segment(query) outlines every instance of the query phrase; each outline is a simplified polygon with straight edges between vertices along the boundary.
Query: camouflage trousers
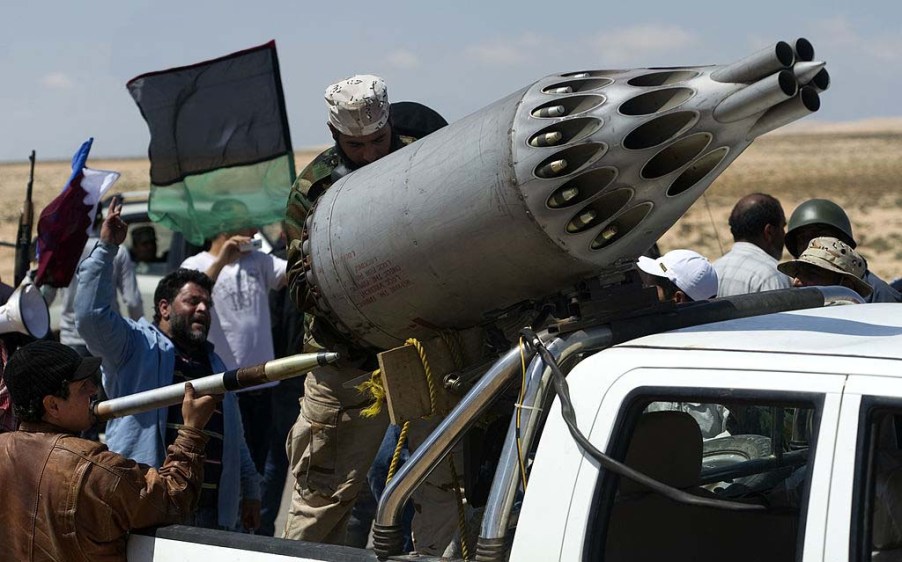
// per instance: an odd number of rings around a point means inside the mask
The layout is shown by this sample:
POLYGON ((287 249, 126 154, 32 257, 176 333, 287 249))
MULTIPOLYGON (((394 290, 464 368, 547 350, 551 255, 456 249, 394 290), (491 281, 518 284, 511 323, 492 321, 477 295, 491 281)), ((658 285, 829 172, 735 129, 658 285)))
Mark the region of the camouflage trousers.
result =
MULTIPOLYGON (((389 422, 385 411, 372 418, 361 417, 360 412, 371 403, 355 389, 352 382, 368 372, 341 363, 320 368, 307 375, 301 412, 287 439, 286 446, 292 472, 295 478, 291 504, 283 537, 321 543, 344 544, 348 520, 359 491, 366 483, 366 476, 381 443, 389 422)), ((414 545, 418 553, 440 556, 451 541, 457 527, 456 497, 449 463, 445 459, 412 495, 415 512, 412 527, 414 545)), ((441 420, 431 419, 412 422, 407 445, 412 453, 441 420)), ((456 466, 462 466, 459 458, 455 458, 456 466)))

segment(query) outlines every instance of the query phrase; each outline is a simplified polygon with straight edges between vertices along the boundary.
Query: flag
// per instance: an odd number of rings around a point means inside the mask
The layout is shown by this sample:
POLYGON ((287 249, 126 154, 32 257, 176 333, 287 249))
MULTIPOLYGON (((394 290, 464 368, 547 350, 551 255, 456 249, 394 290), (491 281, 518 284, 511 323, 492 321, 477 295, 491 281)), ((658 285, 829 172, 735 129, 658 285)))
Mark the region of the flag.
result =
POLYGON ((90 169, 85 166, 93 141, 90 137, 81 146, 72 158, 72 174, 59 196, 50 202, 40 214, 37 231, 37 242, 38 268, 35 282, 38 286, 46 284, 55 287, 67 287, 71 281, 92 228, 100 200, 120 176, 117 172, 90 169))
POLYGON ((152 220, 184 234, 185 238, 197 245, 221 232, 251 226, 260 226, 282 220, 289 191, 296 175, 275 44, 271 41, 263 45, 197 64, 144 74, 129 81, 127 86, 150 130, 151 195, 149 201, 149 215, 152 220))

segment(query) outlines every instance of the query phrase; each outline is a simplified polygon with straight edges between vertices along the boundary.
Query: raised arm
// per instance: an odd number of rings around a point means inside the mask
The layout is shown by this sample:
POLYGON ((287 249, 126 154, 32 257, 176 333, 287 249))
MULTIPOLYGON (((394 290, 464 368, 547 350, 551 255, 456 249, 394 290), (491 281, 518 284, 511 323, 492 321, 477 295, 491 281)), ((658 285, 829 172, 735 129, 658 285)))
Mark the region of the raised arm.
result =
POLYGON ((125 238, 127 227, 120 217, 121 203, 114 200, 101 229, 101 239, 79 267, 78 274, 78 287, 75 304, 76 328, 92 353, 103 358, 105 362, 121 363, 128 352, 133 329, 129 322, 114 310, 111 303, 115 301, 115 283, 113 277, 113 262, 118 251, 118 247, 125 238))
POLYGON ((128 317, 134 320, 140 319, 143 315, 143 300, 138 285, 135 269, 135 265, 125 248, 119 245, 119 249, 114 261, 117 265, 116 269, 116 280, 117 288, 127 311, 128 317))

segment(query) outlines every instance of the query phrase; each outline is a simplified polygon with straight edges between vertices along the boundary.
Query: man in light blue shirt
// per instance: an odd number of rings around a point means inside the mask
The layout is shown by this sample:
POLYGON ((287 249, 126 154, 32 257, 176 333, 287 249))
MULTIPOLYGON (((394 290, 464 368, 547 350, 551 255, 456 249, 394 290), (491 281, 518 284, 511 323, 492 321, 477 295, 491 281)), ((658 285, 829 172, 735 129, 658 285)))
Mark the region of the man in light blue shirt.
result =
MULTIPOLYGON (((199 272, 179 270, 162 278, 155 294, 155 316, 152 324, 143 318, 137 322, 121 317, 110 305, 115 288, 113 277, 113 261, 126 235, 127 227, 120 217, 121 203, 116 200, 103 224, 99 242, 79 267, 75 311, 77 328, 91 353, 102 358, 103 384, 109 397, 114 398, 160 387, 207 373, 211 374, 225 370, 222 362, 206 339, 210 324, 211 280, 199 272)), ((248 451, 236 399, 233 394, 225 394, 217 426, 222 430, 214 435, 220 442, 213 458, 218 466, 205 466, 205 473, 219 475, 210 483, 205 475, 204 488, 213 491, 207 494, 208 508, 200 507, 194 520, 195 525, 216 528, 237 529, 240 522, 247 530, 259 526, 259 478, 248 451)), ((112 420, 108 423, 106 437, 111 450, 150 466, 160 467, 166 455, 167 437, 181 422, 171 409, 159 409, 112 420)), ((211 461, 211 449, 208 443, 208 465, 211 461)))

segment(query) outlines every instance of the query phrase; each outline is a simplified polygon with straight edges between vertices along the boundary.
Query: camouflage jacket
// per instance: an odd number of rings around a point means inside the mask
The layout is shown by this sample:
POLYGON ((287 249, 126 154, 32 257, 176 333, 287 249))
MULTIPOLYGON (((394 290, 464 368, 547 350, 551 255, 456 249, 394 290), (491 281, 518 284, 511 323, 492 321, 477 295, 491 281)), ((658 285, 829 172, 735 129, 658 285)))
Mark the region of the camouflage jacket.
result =
MULTIPOLYGON (((288 262, 288 287, 290 297, 300 310, 310 312, 312 305, 306 283, 301 247, 304 224, 308 213, 316 201, 337 180, 332 173, 341 166, 349 167, 337 147, 333 146, 321 153, 303 169, 292 186, 288 199, 285 224, 286 238, 288 242, 287 258, 288 262)), ((317 342, 333 350, 337 345, 336 339, 341 339, 331 326, 317 318, 312 327, 313 335, 317 342)), ((398 134, 392 143, 392 152, 414 142, 415 138, 398 134)))

